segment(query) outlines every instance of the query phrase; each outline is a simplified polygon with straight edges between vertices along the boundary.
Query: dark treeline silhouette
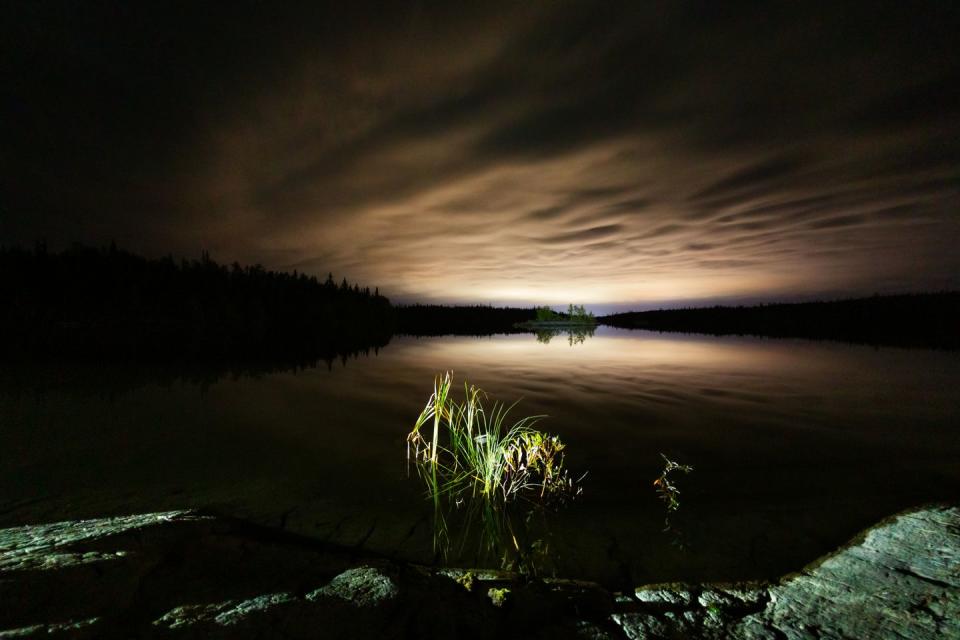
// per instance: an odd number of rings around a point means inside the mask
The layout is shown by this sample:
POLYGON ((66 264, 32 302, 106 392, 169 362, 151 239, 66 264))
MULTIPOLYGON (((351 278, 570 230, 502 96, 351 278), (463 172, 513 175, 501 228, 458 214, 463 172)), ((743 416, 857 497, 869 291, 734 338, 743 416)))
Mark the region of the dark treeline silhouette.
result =
POLYGON ((424 336, 451 335, 490 335, 496 333, 516 333, 530 331, 516 328, 516 324, 534 319, 536 315, 535 308, 503 308, 479 305, 473 306, 416 305, 396 306, 397 333, 424 336))
MULTIPOLYGON (((250 361, 278 368, 315 366, 374 351, 387 344, 394 332, 422 336, 530 332, 516 325, 536 318, 536 309, 477 306, 414 305, 394 307, 377 291, 328 276, 325 282, 302 274, 268 271, 261 266, 219 265, 204 253, 199 260, 147 259, 116 248, 97 249, 79 246, 54 254, 41 243, 32 250, 0 247, 0 358, 27 360, 41 359, 216 361, 219 373, 234 372, 250 361)), ((824 302, 663 310, 614 314, 599 319, 601 323, 618 327, 714 334, 743 334, 842 340, 860 343, 960 349, 960 292, 887 296, 824 302)))
POLYGON ((952 349, 960 348, 960 292, 876 296, 864 298, 816 302, 770 304, 755 306, 692 308, 621 313, 600 318, 600 323, 618 327, 722 335, 726 334, 755 335, 838 340, 865 344, 952 349))
POLYGON ((78 246, 59 253, 49 252, 41 242, 32 250, 0 247, 0 345, 7 358, 39 358, 268 360, 304 362, 342 358, 386 345, 393 333, 393 310, 387 298, 374 291, 328 277, 325 283, 302 274, 268 271, 261 266, 219 265, 205 253, 199 260, 147 259, 116 248, 98 249, 78 246))
POLYGON ((258 379, 280 373, 297 374, 315 369, 332 369, 352 365, 352 361, 379 355, 378 346, 368 350, 314 358, 283 357, 250 359, 158 360, 135 361, 114 359, 103 362, 86 359, 46 361, 17 361, 14 366, 0 366, 0 398, 41 398, 54 394, 85 398, 116 400, 153 384, 163 389, 188 388, 203 393, 219 382, 230 380, 258 379))

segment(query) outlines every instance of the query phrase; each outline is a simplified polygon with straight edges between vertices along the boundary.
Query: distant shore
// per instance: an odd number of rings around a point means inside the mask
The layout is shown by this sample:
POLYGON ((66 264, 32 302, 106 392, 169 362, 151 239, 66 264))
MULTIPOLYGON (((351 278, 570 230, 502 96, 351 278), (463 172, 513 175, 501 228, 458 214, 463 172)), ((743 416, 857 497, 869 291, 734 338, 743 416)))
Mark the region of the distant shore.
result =
POLYGON ((386 346, 394 335, 431 336, 590 331, 599 324, 622 328, 721 335, 731 334, 833 340, 876 345, 960 350, 960 292, 925 293, 803 303, 675 309, 621 313, 595 318, 581 305, 570 305, 565 313, 546 307, 495 307, 487 305, 394 305, 378 289, 328 277, 324 280, 302 274, 270 271, 259 265, 221 265, 204 253, 199 260, 149 259, 112 247, 99 249, 77 246, 55 254, 39 243, 33 250, 0 247, 0 298, 5 302, 0 314, 0 361, 79 360, 137 362, 276 362, 344 359, 386 346))
POLYGON ((601 324, 620 328, 716 335, 743 335, 830 340, 876 345, 946 349, 960 349, 960 292, 944 292, 885 296, 802 303, 786 303, 731 307, 721 306, 620 313, 598 318, 601 324))

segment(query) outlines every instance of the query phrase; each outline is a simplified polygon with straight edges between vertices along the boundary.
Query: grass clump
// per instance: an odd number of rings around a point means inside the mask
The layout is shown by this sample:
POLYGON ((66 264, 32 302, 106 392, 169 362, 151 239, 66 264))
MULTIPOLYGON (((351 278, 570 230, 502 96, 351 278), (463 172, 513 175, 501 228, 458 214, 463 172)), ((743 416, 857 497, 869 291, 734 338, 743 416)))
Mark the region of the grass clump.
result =
MULTIPOLYGON (((507 406, 499 402, 483 404, 489 399, 481 389, 465 383, 463 400, 456 400, 451 396, 452 375, 448 372, 435 379, 433 391, 407 438, 407 459, 414 462, 434 504, 435 544, 447 556, 450 538, 445 514, 455 511, 462 519, 464 533, 479 523, 481 549, 501 555, 501 566, 519 566, 536 557, 545 543, 541 540, 527 541, 533 511, 527 511, 519 518, 516 508, 509 512, 510 505, 522 505, 521 510, 560 505, 580 494, 582 476, 575 480, 564 467, 565 444, 559 438, 536 429, 537 422, 545 416, 530 416, 514 419, 509 415, 517 403, 507 406)), ((464 535, 461 552, 468 536, 464 535)))
POLYGON ((486 394, 474 385, 464 385, 465 396, 462 402, 455 401, 450 394, 452 384, 451 373, 436 377, 433 392, 407 438, 407 457, 416 461, 427 483, 429 493, 436 501, 443 495, 459 501, 469 496, 505 504, 519 498, 544 501, 564 500, 580 493, 579 481, 575 481, 564 468, 564 452, 566 445, 557 437, 533 428, 543 416, 527 416, 511 422, 509 415, 515 404, 508 406, 495 401, 488 410, 483 404, 486 394), (421 433, 425 426, 432 427, 432 434, 429 440, 421 433))

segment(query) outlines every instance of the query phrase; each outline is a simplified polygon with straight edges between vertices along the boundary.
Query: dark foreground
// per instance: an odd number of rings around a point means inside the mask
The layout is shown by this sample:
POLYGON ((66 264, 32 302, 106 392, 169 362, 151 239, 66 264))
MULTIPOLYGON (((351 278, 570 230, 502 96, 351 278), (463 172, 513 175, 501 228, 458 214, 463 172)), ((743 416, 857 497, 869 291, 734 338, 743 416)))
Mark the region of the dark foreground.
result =
POLYGON ((527 581, 514 574, 433 569, 389 561, 226 518, 185 511, 19 527, 0 531, 0 638, 28 637, 269 638, 498 638, 502 637, 661 638, 923 638, 960 637, 960 506, 924 508, 895 516, 866 531, 837 552, 772 583, 642 586, 630 594, 610 593, 597 584, 565 580, 527 581))

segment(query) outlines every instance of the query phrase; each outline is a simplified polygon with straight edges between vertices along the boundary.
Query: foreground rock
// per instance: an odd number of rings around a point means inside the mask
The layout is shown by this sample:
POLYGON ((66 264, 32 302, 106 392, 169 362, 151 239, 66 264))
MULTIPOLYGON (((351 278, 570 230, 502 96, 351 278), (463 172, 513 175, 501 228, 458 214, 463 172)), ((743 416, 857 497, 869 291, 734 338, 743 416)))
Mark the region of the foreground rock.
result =
POLYGON ((629 638, 670 637, 779 639, 826 638, 960 638, 960 509, 952 507, 921 510, 897 516, 872 528, 840 550, 775 583, 767 585, 650 586, 637 589, 633 600, 640 603, 635 611, 612 614, 629 638))
POLYGON ((873 528, 834 554, 772 584, 720 585, 658 585, 641 587, 629 594, 611 594, 595 584, 563 580, 527 581, 508 573, 425 568, 395 563, 232 520, 194 512, 170 512, 0 530, 0 637, 289 638, 511 637, 654 638, 935 638, 960 636, 960 508, 938 507, 901 514, 873 528))

